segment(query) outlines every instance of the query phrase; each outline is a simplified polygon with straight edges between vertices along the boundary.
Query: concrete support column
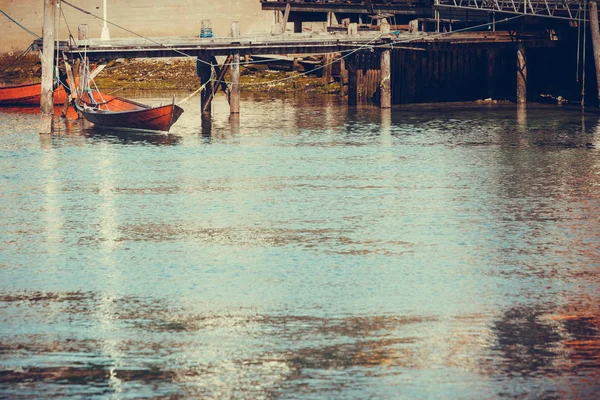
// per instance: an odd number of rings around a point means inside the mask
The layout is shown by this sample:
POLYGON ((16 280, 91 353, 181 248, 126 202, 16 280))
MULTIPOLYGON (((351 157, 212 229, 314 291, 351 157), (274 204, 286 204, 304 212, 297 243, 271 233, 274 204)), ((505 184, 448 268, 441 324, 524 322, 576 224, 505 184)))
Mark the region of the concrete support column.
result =
MULTIPOLYGON (((230 114, 240 114, 240 53, 238 52, 233 54, 231 69, 231 78, 232 84, 230 96, 230 114)), ((233 21, 231 28, 231 34, 234 38, 240 36, 240 23, 237 21, 233 21)))
POLYGON ((41 95, 40 110, 41 114, 40 125, 40 134, 48 134, 52 133, 53 103, 54 58, 54 37, 56 10, 56 0, 44 0, 44 14, 43 37, 42 72, 41 95))
POLYGON ((516 90, 517 92, 517 103, 527 103, 527 69, 526 52, 526 48, 523 42, 519 41, 517 47, 517 86, 516 90))
POLYGON ((380 64, 381 80, 380 85, 381 99, 380 104, 381 108, 391 108, 391 50, 387 49, 381 51, 380 60, 380 64))

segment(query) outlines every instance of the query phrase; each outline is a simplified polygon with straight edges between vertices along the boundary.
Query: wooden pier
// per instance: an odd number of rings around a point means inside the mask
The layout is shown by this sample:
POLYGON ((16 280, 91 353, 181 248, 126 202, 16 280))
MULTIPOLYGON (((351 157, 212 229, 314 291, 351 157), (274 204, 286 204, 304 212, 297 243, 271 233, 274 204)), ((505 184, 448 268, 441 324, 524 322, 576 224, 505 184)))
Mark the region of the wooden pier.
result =
MULTIPOLYGON (((421 33, 382 34, 378 31, 352 35, 347 33, 296 34, 259 36, 244 36, 204 39, 192 37, 126 38, 108 40, 84 39, 74 43, 60 42, 60 51, 68 57, 76 59, 83 54, 92 62, 122 58, 142 58, 187 57, 199 60, 198 74, 203 85, 212 79, 216 81, 222 80, 227 69, 239 70, 239 57, 258 55, 279 55, 340 53, 347 73, 348 95, 348 104, 355 104, 375 97, 382 107, 389 107, 393 104, 408 103, 438 98, 451 99, 451 92, 456 92, 457 97, 468 99, 473 90, 460 89, 468 79, 486 81, 486 87, 492 87, 495 72, 490 64, 502 64, 497 55, 512 52, 517 53, 517 42, 523 47, 552 47, 555 43, 551 37, 543 34, 516 35, 514 31, 433 34, 421 33), (227 57, 225 64, 218 65, 215 59, 219 56, 227 57)), ((221 83, 213 87, 207 87, 203 93, 202 111, 210 114, 210 104, 216 91, 225 84, 221 83)), ((239 102, 236 95, 239 91, 239 74, 233 73, 232 77, 233 95, 231 113, 239 113, 239 102)), ((476 94, 492 95, 494 91, 487 90, 476 94)))
MULTIPOLYGON (((563 52, 553 55, 559 58, 572 51, 564 46, 563 34, 573 37, 574 26, 579 26, 586 8, 572 0, 550 7, 540 0, 515 0, 510 7, 496 8, 492 5, 465 5, 454 0, 267 0, 261 0, 263 10, 275 11, 275 20, 270 34, 251 36, 244 35, 238 22, 233 21, 230 36, 218 38, 180 37, 138 37, 103 40, 88 39, 85 34, 77 39, 59 43, 60 54, 72 59, 84 57, 92 61, 133 58, 187 57, 197 60, 200 82, 203 88, 201 106, 204 114, 210 114, 212 100, 219 87, 227 92, 232 116, 239 113, 240 60, 245 57, 265 55, 326 54, 329 61, 334 53, 340 55, 347 80, 348 103, 352 105, 367 99, 375 100, 383 109, 395 104, 435 101, 472 100, 479 98, 511 97, 517 102, 527 102, 530 81, 540 82, 540 78, 528 76, 536 65, 553 77, 545 55, 540 55, 539 49, 554 49, 563 45, 563 52), (303 33, 302 21, 327 20, 327 31, 319 33, 303 33), (454 28, 470 26, 470 33, 452 32, 454 28), (287 22, 294 22, 294 34, 286 33, 287 22), (528 25, 524 19, 515 21, 531 11, 528 25), (225 55, 227 61, 219 65, 216 59, 225 55), (473 17, 478 21, 485 21, 479 26, 473 26, 473 17), (231 77, 227 85, 223 79, 228 71, 231 77), (397 25, 399 16, 409 25, 397 25), (371 19, 367 25, 363 23, 366 18, 371 19), (340 23, 339 18, 349 16, 340 23)), ((38 50, 54 54, 54 40, 35 41, 38 50)), ((55 2, 46 0, 46 15, 53 15, 55 2)), ((52 99, 47 94, 42 101, 42 111, 52 99)))

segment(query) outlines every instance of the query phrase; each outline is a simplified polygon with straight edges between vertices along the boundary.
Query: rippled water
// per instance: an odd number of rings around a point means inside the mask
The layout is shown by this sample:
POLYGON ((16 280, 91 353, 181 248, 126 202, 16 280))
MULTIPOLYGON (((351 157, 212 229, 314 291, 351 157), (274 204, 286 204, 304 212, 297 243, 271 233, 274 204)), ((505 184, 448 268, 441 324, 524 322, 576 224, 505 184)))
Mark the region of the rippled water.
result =
POLYGON ((347 108, 337 97, 246 97, 240 120, 230 120, 225 99, 217 98, 212 124, 201 125, 195 98, 168 136, 98 131, 79 121, 56 121, 56 135, 39 137, 36 112, 0 110, 0 397, 19 398, 328 398, 596 398, 600 397, 600 124, 599 114, 551 106, 479 105, 404 106, 386 112, 374 107, 347 108))

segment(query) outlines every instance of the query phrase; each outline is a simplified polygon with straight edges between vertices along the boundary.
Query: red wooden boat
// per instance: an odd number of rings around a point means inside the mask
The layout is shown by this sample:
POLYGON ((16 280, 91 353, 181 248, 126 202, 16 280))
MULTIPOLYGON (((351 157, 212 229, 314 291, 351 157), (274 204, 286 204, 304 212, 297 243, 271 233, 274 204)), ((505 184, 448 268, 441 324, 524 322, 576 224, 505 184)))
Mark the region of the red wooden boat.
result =
MULTIPOLYGON (((39 106, 41 97, 41 83, 31 83, 29 84, 25 84, 5 86, 0 86, 0 106, 7 105, 39 106)), ((67 94, 62 86, 54 91, 54 105, 64 104, 67 99, 67 94)))
POLYGON ((107 95, 96 91, 94 92, 86 92, 77 100, 76 105, 77 110, 83 114, 84 118, 98 126, 141 130, 160 131, 169 131, 170 127, 178 120, 184 110, 173 103, 165 106, 153 107, 133 101, 119 97, 107 95))

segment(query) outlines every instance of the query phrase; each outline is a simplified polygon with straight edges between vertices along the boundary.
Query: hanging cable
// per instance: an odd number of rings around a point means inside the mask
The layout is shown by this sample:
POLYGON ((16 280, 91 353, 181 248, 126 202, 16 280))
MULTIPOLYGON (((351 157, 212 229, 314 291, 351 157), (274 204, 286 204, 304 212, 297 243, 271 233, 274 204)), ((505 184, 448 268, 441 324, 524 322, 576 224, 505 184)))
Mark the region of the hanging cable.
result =
POLYGON ((18 65, 32 50, 34 45, 30 45, 18 56, 11 63, 5 67, 0 71, 0 75, 4 75, 6 72, 10 71, 11 68, 18 65))
MULTIPOLYGON (((577 53, 576 60, 577 58, 576 75, 576 82, 579 82, 580 64, 581 54, 580 56, 581 51, 580 50, 581 44, 580 40, 581 34, 581 13, 578 13, 578 27, 577 48, 577 53)), ((581 6, 582 0, 581 2, 580 0, 580 8, 581 6)))
POLYGON ((41 36, 37 35, 37 34, 30 30, 20 23, 13 18, 1 9, 0 8, 0 13, 1 13, 7 17, 7 18, 18 26, 25 31, 38 39, 41 39, 41 36))
POLYGON ((582 110, 585 109, 585 81, 586 73, 585 75, 586 69, 586 41, 587 33, 586 29, 587 15, 587 3, 584 2, 584 16, 583 39, 583 55, 582 66, 583 64, 582 71, 582 79, 581 100, 581 104, 582 110))

